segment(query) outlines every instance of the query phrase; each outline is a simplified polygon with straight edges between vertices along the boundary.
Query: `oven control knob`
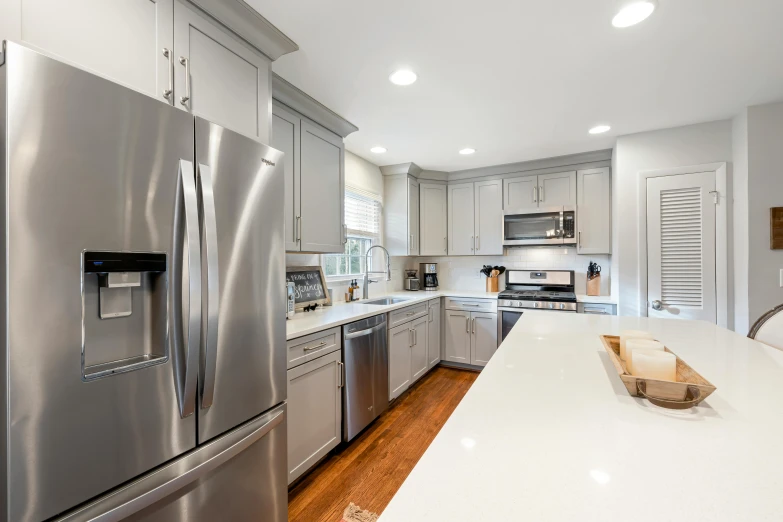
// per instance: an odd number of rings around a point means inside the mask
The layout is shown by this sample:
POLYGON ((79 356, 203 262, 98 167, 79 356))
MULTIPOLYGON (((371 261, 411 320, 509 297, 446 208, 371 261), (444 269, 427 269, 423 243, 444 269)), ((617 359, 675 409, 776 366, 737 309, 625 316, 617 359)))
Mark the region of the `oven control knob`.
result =
POLYGON ((549 303, 549 307, 550 309, 554 309, 554 303, 549 303))
POLYGON ((566 306, 565 303, 561 303, 560 305, 560 309, 563 310, 567 307, 566 306))

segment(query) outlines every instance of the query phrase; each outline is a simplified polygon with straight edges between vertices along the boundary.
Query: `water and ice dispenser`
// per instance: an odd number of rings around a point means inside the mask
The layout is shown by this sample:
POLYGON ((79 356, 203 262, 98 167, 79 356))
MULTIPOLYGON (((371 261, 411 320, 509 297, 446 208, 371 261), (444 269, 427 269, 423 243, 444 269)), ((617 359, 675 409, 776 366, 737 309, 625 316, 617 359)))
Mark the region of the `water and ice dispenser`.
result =
POLYGON ((89 380, 134 370, 165 361, 168 357, 167 336, 167 261, 165 253, 119 252, 85 251, 83 255, 83 346, 82 367, 84 379, 89 380))

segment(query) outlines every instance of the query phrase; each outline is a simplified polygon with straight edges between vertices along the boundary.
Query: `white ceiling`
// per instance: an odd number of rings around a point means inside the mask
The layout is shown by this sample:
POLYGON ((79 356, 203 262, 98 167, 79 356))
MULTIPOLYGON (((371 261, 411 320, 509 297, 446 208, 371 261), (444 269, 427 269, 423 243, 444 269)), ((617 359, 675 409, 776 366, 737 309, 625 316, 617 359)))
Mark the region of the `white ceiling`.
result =
POLYGON ((783 0, 659 0, 658 10, 646 21, 628 29, 615 29, 610 22, 622 0, 400 0, 386 1, 360 0, 246 0, 299 45, 301 50, 283 57, 272 66, 277 73, 359 127, 346 141, 347 149, 381 166, 412 161, 425 169, 451 171, 609 148, 617 135, 732 117, 745 106, 783 99, 783 0), (389 73, 401 66, 411 67, 420 77, 411 87, 399 87, 388 82, 389 73), (598 123, 609 123, 613 130, 601 136, 588 136, 587 129, 598 123), (374 145, 384 145, 389 151, 379 156, 368 151, 374 145), (467 146, 478 150, 473 156, 461 156, 456 152, 467 146))

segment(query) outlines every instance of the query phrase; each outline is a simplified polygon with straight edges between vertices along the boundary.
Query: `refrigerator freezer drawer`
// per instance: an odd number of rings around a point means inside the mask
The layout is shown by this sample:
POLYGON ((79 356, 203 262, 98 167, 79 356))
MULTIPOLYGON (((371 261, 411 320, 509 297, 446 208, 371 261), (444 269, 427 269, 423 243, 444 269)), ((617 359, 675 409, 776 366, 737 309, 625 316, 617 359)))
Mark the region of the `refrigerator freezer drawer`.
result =
POLYGON ((251 520, 270 522, 285 522, 287 517, 286 456, 286 404, 282 404, 269 412, 195 450, 76 511, 57 519, 56 522, 195 522, 237 522, 251 520))

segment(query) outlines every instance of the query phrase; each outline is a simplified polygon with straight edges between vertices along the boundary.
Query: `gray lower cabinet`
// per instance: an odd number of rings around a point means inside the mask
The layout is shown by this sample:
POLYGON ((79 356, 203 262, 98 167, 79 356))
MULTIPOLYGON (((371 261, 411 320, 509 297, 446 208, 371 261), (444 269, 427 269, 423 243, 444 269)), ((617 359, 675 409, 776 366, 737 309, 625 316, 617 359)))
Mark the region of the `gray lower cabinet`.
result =
POLYGON ((287 370, 288 417, 288 484, 292 482, 309 469, 331 450, 340 443, 342 430, 342 383, 341 352, 339 350, 287 370))
POLYGON ((272 118, 273 126, 272 146, 284 152, 285 190, 284 220, 285 224, 285 250, 290 252, 343 253, 345 240, 344 221, 344 148, 343 139, 280 103, 274 101, 272 118))
POLYGON ((577 304, 577 313, 600 315, 617 315, 616 310, 616 305, 609 303, 580 303, 577 304))
POLYGON ((427 327, 429 320, 427 315, 423 315, 403 324, 390 329, 388 337, 389 355, 389 392, 390 400, 395 399, 405 391, 428 370, 428 353, 427 349, 428 339, 427 327))
POLYGON ((444 352, 444 360, 451 362, 476 366, 485 366, 497 349, 497 313, 471 312, 447 309, 445 313, 446 321, 446 340, 444 352))
POLYGON ((404 324, 390 329, 388 337, 389 355, 389 399, 393 400, 405 391, 411 385, 411 359, 412 333, 408 324, 404 324))
POLYGON ((428 369, 435 366, 441 361, 441 309, 440 298, 428 302, 427 350, 428 354, 428 369))

